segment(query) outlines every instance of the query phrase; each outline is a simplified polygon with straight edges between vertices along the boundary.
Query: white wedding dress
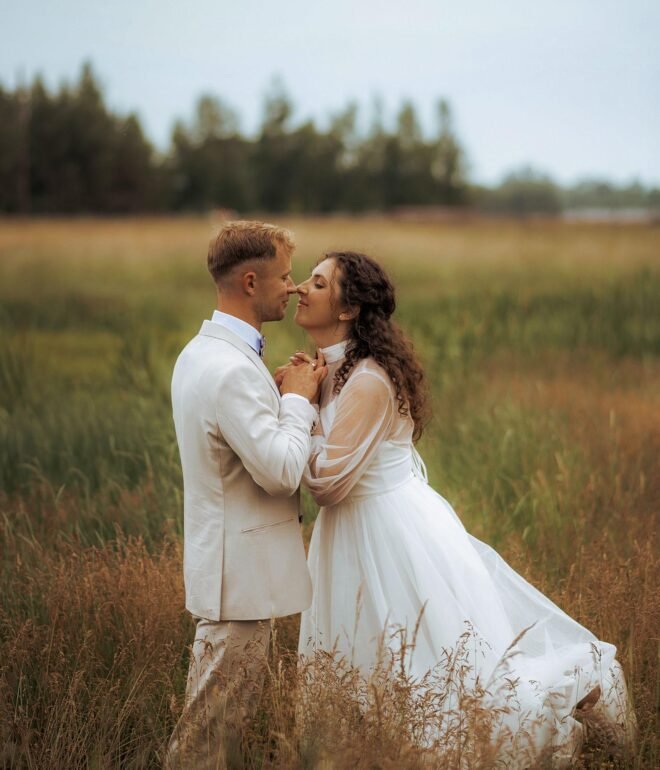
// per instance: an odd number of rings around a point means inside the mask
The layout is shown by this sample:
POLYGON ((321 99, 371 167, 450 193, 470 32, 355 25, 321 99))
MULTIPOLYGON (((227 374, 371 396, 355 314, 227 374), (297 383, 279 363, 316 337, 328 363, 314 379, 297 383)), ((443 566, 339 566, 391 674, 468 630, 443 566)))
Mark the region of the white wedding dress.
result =
POLYGON ((406 655, 407 672, 418 680, 447 658, 447 651, 461 647, 470 667, 463 669, 464 680, 481 688, 483 704, 498 714, 497 731, 505 766, 526 768, 540 752, 551 751, 555 767, 569 766, 582 744, 583 726, 573 717, 576 704, 599 685, 602 693, 597 706, 621 742, 629 742, 634 734, 634 716, 629 706, 624 676, 615 657, 615 647, 598 639, 522 578, 491 548, 468 534, 451 506, 427 484, 423 465, 412 444, 412 418, 400 415, 392 383, 384 370, 370 357, 356 364, 339 395, 333 395, 333 376, 344 358, 345 342, 323 350, 330 369, 321 393, 320 436, 316 434, 304 482, 321 508, 315 524, 308 557, 313 584, 313 604, 302 616, 299 652, 309 658, 318 650, 333 651, 368 676, 379 659, 384 641, 395 654, 402 635, 388 631, 405 628, 409 644, 419 619, 414 646, 406 655))

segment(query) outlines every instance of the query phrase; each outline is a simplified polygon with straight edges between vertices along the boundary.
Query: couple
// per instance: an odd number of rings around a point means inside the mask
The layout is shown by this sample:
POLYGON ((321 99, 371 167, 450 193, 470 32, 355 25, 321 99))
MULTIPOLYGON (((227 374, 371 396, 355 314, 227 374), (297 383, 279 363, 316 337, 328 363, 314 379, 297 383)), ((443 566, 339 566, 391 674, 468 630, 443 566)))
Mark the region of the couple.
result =
POLYGON ((187 608, 197 620, 183 713, 169 743, 168 768, 225 768, 238 744, 242 722, 253 713, 263 682, 271 619, 302 611, 300 653, 333 650, 368 675, 380 659, 383 639, 393 655, 403 628, 416 640, 405 658, 409 674, 419 680, 468 634, 469 675, 483 693, 483 704, 498 715, 502 756, 509 767, 527 767, 536 752, 552 752, 554 766, 569 766, 581 744, 583 729, 578 718, 583 710, 596 708, 622 742, 630 739, 634 723, 614 646, 600 641, 519 576, 490 548, 469 535, 449 504, 427 485, 423 464, 412 443, 421 435, 425 413, 424 373, 409 343, 390 319, 395 307, 394 288, 383 270, 372 258, 352 252, 331 252, 322 258, 308 279, 296 288, 291 278, 292 236, 282 228, 257 222, 227 223, 210 245, 208 266, 217 287, 218 308, 178 357, 172 380, 173 413, 184 478, 184 571, 187 608), (318 359, 298 353, 272 377, 262 360, 262 323, 283 319, 290 295, 299 294, 295 320, 318 345, 318 359), (301 480, 322 507, 315 524, 307 566, 300 529, 298 490, 301 480))

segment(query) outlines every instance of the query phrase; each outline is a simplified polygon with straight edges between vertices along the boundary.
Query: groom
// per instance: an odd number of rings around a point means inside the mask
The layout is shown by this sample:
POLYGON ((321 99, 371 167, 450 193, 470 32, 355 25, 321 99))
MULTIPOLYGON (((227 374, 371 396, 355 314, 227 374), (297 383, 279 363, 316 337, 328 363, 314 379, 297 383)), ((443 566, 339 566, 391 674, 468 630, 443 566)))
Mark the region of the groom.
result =
POLYGON ((281 320, 296 288, 291 278, 292 235, 283 228, 258 222, 228 222, 209 246, 208 267, 217 287, 217 310, 178 356, 172 379, 173 413, 184 481, 184 574, 186 606, 197 621, 183 712, 171 738, 165 767, 184 770, 225 767, 233 752, 240 750, 241 726, 255 707, 263 681, 272 618, 301 612, 311 603, 311 586, 300 529, 298 487, 308 458, 317 409, 311 404, 328 369, 311 363, 288 369, 280 386, 281 395, 262 359, 264 343, 260 328, 264 322, 281 320))

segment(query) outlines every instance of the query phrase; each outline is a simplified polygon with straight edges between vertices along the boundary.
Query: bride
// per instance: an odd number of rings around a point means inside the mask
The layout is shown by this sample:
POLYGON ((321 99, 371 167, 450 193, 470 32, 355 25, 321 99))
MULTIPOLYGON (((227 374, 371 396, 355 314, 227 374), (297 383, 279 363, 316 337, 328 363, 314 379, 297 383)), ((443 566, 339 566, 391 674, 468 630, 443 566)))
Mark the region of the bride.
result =
MULTIPOLYGON (((298 288, 299 300, 294 320, 312 337, 329 369, 320 391, 320 417, 304 482, 320 507, 308 553, 313 585, 313 604, 302 616, 299 651, 310 658, 318 650, 336 653, 367 675, 378 665, 384 642, 394 655, 403 635, 415 640, 406 651, 407 674, 418 680, 441 663, 448 649, 456 649, 467 632, 475 643, 464 645, 469 665, 469 677, 487 708, 501 715, 499 733, 510 736, 502 745, 509 766, 526 767, 533 752, 552 752, 554 767, 568 766, 580 749, 584 730, 578 718, 583 707, 597 708, 621 743, 629 742, 634 732, 634 716, 630 710, 624 676, 611 644, 602 642, 522 578, 489 547, 468 534, 450 504, 427 484, 424 466, 412 443, 421 436, 426 410, 424 374, 411 346, 391 319, 395 306, 394 287, 382 268, 369 256, 348 251, 328 253, 298 288), (525 750, 516 735, 525 723, 529 744, 525 750), (541 725, 530 737, 529 724, 541 725), (509 697, 514 682, 515 698, 509 697)), ((293 366, 305 356, 301 352, 292 358, 293 366)))

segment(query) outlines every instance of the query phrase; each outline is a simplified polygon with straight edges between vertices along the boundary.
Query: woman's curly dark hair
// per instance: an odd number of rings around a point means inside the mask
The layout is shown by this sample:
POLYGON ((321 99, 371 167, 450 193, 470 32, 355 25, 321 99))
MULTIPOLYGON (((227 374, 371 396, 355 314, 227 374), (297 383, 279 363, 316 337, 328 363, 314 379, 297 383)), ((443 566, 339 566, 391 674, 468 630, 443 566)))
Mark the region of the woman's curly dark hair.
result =
POLYGON ((421 436, 429 416, 426 378, 423 369, 416 356, 412 344, 390 318, 396 307, 394 286, 382 267, 373 259, 365 254, 349 251, 333 251, 325 254, 322 259, 332 259, 336 262, 340 299, 341 303, 346 306, 359 308, 359 313, 351 327, 345 360, 334 375, 334 390, 337 394, 345 383, 352 369, 359 360, 370 356, 385 369, 394 386, 398 403, 398 410, 401 415, 410 415, 414 423, 413 441, 417 441, 421 436))

